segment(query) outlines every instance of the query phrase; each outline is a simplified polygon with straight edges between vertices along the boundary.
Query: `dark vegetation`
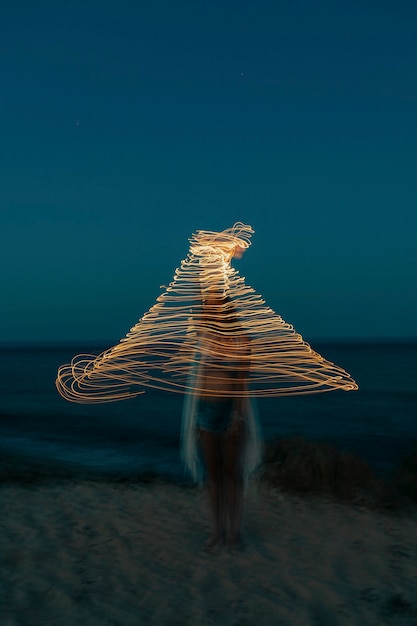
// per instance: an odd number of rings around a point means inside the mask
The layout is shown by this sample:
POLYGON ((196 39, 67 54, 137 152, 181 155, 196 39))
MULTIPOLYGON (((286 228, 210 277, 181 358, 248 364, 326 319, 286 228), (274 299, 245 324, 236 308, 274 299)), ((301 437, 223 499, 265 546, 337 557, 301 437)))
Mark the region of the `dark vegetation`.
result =
MULTIPOLYGON (((265 445, 263 464, 259 472, 260 481, 286 492, 292 493, 330 496, 338 500, 376 508, 396 509, 412 503, 417 504, 417 450, 403 461, 389 480, 384 480, 376 475, 371 467, 365 461, 351 453, 342 451, 327 442, 311 441, 298 437, 273 440, 265 445)), ((130 474, 118 475, 92 471, 78 465, 17 457, 0 451, 0 485, 15 484, 31 487, 46 484, 85 480, 128 485, 133 484, 156 484, 176 481, 151 472, 135 475, 130 474)), ((189 482, 182 486, 193 487, 189 482)))
POLYGON ((339 450, 327 442, 309 441, 299 437, 279 439, 269 443, 265 446, 264 462, 259 479, 286 492, 329 495, 339 500, 381 508, 398 508, 410 502, 417 504, 417 453, 406 459, 401 467, 397 469, 391 480, 386 481, 376 475, 368 463, 353 454, 339 450))

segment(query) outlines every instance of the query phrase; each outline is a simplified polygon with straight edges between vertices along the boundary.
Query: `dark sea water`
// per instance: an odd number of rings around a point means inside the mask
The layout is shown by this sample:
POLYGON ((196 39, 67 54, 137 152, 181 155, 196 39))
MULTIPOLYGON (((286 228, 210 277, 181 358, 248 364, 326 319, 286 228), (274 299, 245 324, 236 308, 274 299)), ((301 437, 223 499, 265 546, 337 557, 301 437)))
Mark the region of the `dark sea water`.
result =
MULTIPOLYGON (((151 391, 133 400, 99 405, 81 405, 70 403, 61 398, 55 388, 57 366, 68 362, 78 352, 99 352, 109 346, 25 346, 0 348, 0 450, 50 460, 75 462, 87 468, 108 473, 123 474, 150 472, 181 479, 184 475, 179 456, 179 436, 181 424, 182 396, 174 394, 151 391)), ((364 458, 382 475, 388 475, 399 462, 417 446, 417 342, 386 343, 366 342, 312 343, 312 347, 326 358, 345 368, 359 384, 359 392, 337 391, 309 396, 260 399, 257 403, 263 438, 267 441, 296 434, 311 439, 327 440, 364 458)))

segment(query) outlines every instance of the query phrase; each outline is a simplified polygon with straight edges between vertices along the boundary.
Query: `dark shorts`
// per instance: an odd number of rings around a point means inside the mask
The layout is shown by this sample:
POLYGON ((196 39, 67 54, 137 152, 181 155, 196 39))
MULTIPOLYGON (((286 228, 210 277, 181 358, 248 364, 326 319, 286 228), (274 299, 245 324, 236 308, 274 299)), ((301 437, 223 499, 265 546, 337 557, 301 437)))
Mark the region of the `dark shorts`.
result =
POLYGON ((225 433, 231 425, 232 421, 232 414, 234 402, 233 398, 208 399, 200 398, 197 403, 196 422, 196 427, 218 434, 225 433))

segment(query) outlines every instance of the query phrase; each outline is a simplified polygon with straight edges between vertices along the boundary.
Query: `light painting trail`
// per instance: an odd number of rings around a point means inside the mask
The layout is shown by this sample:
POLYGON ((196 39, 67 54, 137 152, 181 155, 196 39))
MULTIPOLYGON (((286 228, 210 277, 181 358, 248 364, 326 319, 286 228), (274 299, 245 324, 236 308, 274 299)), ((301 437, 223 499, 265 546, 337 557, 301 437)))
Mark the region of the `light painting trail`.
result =
POLYGON ((358 386, 348 373, 313 350, 294 329, 269 307, 231 264, 232 258, 240 256, 250 245, 250 237, 254 231, 247 225, 236 223, 232 228, 219 232, 199 230, 191 237, 189 253, 175 272, 173 280, 149 310, 117 345, 98 355, 77 355, 71 362, 59 368, 56 383, 59 393, 67 400, 80 403, 95 403, 115 401, 134 397, 143 393, 149 388, 181 393, 200 394, 198 370, 201 363, 215 363, 215 379, 208 391, 206 382, 203 394, 217 396, 220 390, 227 389, 220 395, 253 397, 310 394, 340 389, 346 391, 357 390, 358 386), (230 390, 230 371, 241 371, 248 381, 244 388, 230 390), (215 303, 208 318, 204 308, 204 302, 214 300, 215 303))

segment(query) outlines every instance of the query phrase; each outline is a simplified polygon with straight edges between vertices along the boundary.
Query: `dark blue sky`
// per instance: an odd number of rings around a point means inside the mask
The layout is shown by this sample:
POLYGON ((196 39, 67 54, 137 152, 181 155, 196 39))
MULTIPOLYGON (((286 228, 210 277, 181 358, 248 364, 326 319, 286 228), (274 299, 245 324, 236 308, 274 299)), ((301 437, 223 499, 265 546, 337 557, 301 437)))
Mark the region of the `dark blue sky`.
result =
POLYGON ((0 108, 2 127, 0 146, 1 286, 0 341, 118 340, 151 305, 188 251, 188 238, 197 228, 221 230, 240 220, 254 227, 253 246, 236 265, 248 282, 307 339, 353 337, 416 337, 417 301, 416 279, 417 185, 417 3, 370 0, 205 1, 191 0, 34 2, 8 1, 0 8, 0 108))

